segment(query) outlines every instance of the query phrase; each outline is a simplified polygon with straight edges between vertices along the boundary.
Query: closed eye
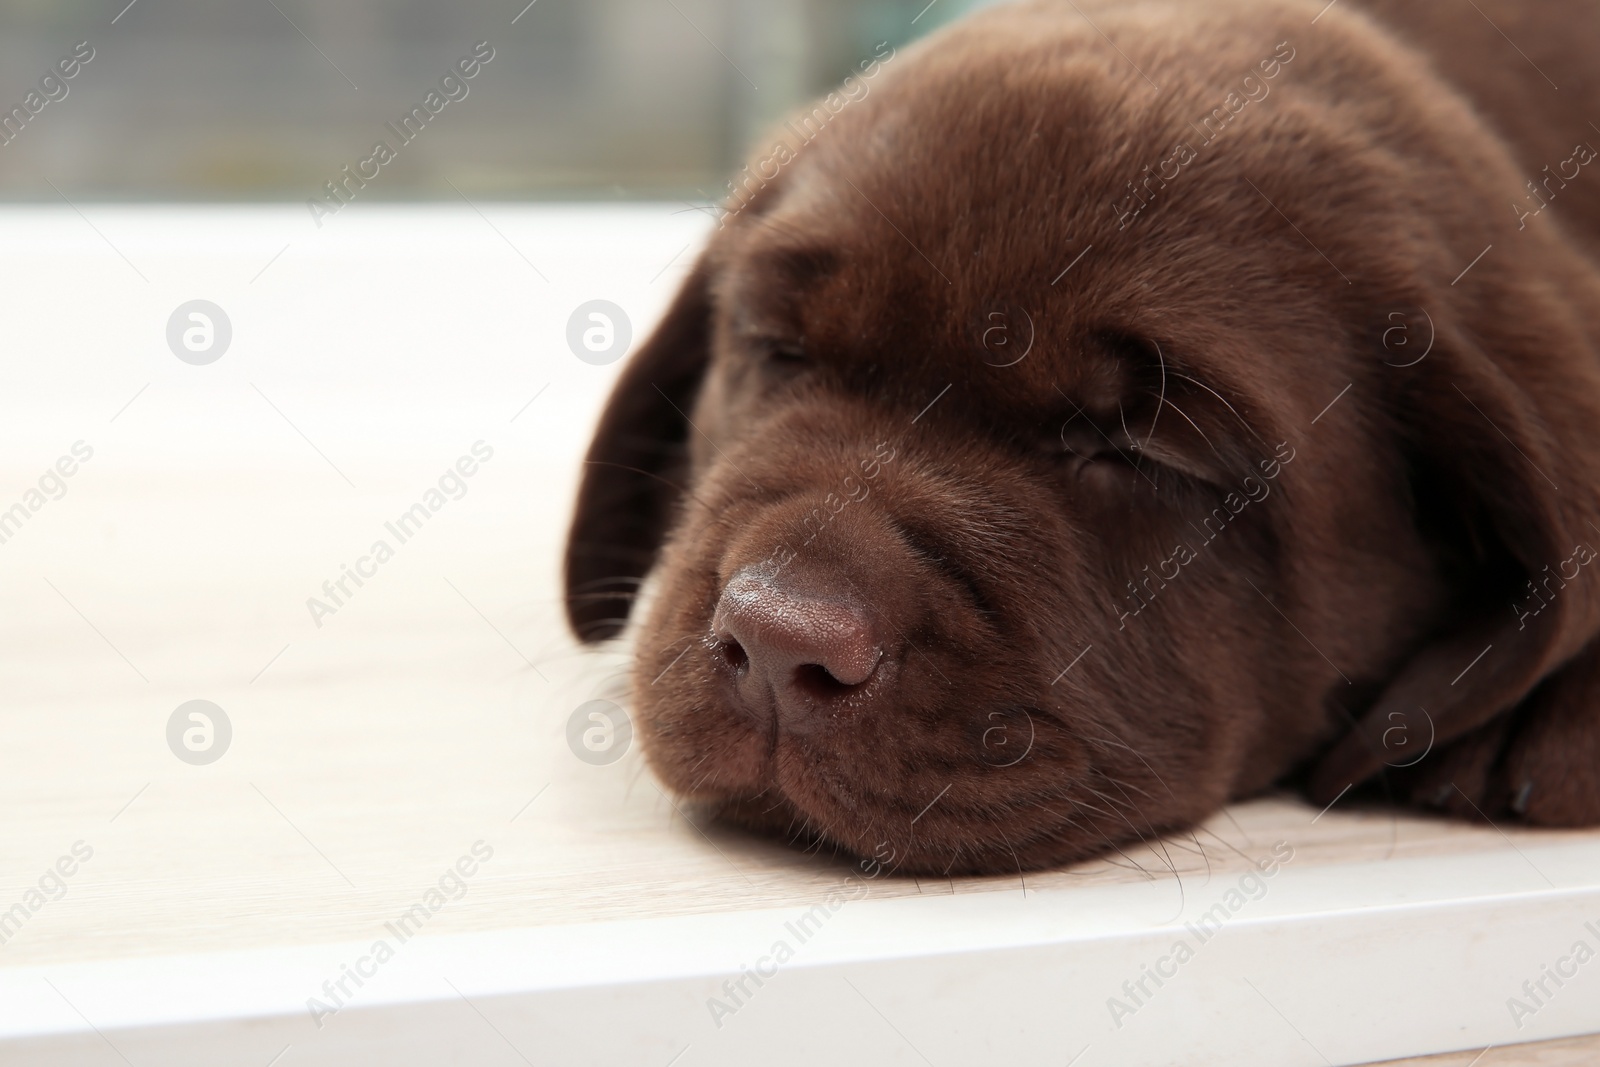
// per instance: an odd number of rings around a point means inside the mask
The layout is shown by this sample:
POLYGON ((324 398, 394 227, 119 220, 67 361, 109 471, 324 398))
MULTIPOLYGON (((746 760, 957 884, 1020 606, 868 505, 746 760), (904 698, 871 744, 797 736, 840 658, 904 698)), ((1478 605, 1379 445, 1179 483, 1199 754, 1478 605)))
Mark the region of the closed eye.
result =
POLYGON ((768 336, 760 336, 749 339, 748 343, 751 351, 758 358, 777 364, 799 364, 805 362, 807 358, 803 339, 768 336))
POLYGON ((1076 469, 1091 463, 1112 464, 1129 468, 1144 465, 1146 461, 1139 450, 1139 444, 1118 432, 1106 433, 1083 417, 1066 422, 1061 428, 1058 440, 1049 448, 1059 459, 1076 469))
POLYGON ((1057 439, 1044 443, 1043 449, 1060 469, 1074 479, 1085 479, 1108 488, 1147 487, 1153 489, 1186 487, 1226 491, 1238 482, 1194 462, 1188 454, 1173 448, 1163 439, 1155 438, 1147 442, 1117 428, 1101 429, 1081 416, 1063 426, 1057 439))

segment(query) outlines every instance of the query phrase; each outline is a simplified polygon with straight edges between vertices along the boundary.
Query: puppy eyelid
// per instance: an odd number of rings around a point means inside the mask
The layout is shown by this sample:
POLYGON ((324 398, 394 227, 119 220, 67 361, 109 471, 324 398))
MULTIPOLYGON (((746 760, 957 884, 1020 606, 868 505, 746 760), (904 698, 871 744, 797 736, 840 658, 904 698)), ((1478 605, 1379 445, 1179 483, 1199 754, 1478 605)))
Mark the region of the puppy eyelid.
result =
POLYGON ((764 358, 779 362, 799 362, 807 358, 803 339, 768 336, 759 336, 750 339, 748 343, 755 352, 764 358))
POLYGON ((1106 434, 1093 423, 1080 418, 1063 422, 1051 451, 1085 460, 1120 459, 1131 462, 1139 453, 1138 441, 1118 441, 1115 434, 1106 434))

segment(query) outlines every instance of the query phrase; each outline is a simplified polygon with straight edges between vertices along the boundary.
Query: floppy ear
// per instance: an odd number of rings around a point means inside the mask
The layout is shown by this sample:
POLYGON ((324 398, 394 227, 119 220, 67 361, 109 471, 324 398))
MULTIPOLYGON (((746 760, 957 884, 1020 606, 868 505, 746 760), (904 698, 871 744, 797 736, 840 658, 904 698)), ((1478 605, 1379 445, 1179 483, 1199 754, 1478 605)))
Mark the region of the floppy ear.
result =
POLYGON ((568 621, 575 635, 587 644, 616 636, 625 627, 637 585, 652 567, 687 468, 687 413, 700 386, 709 356, 711 309, 707 257, 702 256, 647 343, 630 359, 610 397, 587 454, 566 551, 565 596, 568 621))
POLYGON ((1437 349, 1427 361, 1400 371, 1390 405, 1407 432, 1418 523, 1450 548, 1447 570, 1459 595, 1450 619, 1390 682, 1356 727, 1325 755, 1312 778, 1312 795, 1327 804, 1349 787, 1386 768, 1410 798, 1470 815, 1529 811, 1530 794, 1545 802, 1546 821, 1600 821, 1600 787, 1555 800, 1557 782, 1530 783, 1528 768, 1570 762, 1572 751, 1587 753, 1587 777, 1596 779, 1600 748, 1600 653, 1592 644, 1600 624, 1600 520, 1593 494, 1600 468, 1600 360, 1593 323, 1585 327, 1557 294, 1501 277, 1488 284, 1503 296, 1463 295, 1454 311, 1450 294, 1436 294, 1437 349))

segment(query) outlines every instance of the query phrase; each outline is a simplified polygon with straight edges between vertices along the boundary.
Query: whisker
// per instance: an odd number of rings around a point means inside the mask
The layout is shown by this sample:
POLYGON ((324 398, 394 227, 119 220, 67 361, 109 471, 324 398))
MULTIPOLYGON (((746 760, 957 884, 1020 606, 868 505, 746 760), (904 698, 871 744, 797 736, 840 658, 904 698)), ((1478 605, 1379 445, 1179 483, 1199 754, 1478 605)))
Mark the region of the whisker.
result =
POLYGON ((636 592, 614 592, 614 593, 598 592, 575 594, 570 595, 565 599, 572 601, 589 602, 607 600, 618 600, 630 603, 637 601, 641 595, 636 592))
POLYGON ((1212 869, 1209 857, 1195 832, 1192 829, 1187 832, 1194 842, 1206 864, 1206 884, 1209 884, 1212 876, 1212 869))
POLYGON ((1256 861, 1251 857, 1219 835, 1202 826, 1198 828, 1216 839, 1239 856, 1254 866, 1256 861))
POLYGON ((696 501, 714 514, 718 510, 689 489, 653 471, 613 461, 584 459, 583 465, 612 467, 647 477, 671 488, 683 496, 696 501))
POLYGON ((1144 448, 1148 449, 1149 444, 1153 437, 1162 409, 1165 405, 1165 401, 1167 382, 1167 377, 1165 361, 1159 343, 1152 341, 1158 355, 1158 360, 1161 372, 1161 383, 1157 409, 1146 437, 1144 448))
POLYGON ((1135 756, 1156 779, 1168 793, 1169 797, 1176 801, 1177 798, 1164 779, 1151 765, 1139 751, 1121 740, 1096 738, 1086 734, 1080 734, 1083 739, 1096 743, 1116 746, 1125 750, 1135 756))
MULTIPOLYGON (((1119 418, 1125 438, 1129 441, 1131 450, 1135 457, 1134 461, 1135 467, 1140 469, 1141 475, 1143 471, 1139 466, 1143 457, 1137 438, 1132 435, 1127 425, 1125 411, 1120 399, 1118 403, 1119 418)), ((1159 488, 1157 480, 1147 478, 1155 489, 1159 488)), ((1157 470, 1157 476, 1159 476, 1160 470, 1158 465, 1157 470)))
POLYGON ((1246 844, 1253 847, 1253 841, 1238 823, 1231 813, 1228 807, 1224 807, 1221 812, 1230 822, 1245 840, 1246 844))
POLYGON ((578 585, 574 589, 586 589, 609 586, 614 584, 623 585, 631 584, 637 586, 642 586, 648 579, 644 576, 619 574, 595 578, 578 585))
MULTIPOLYGON (((1161 847, 1159 858, 1174 876, 1180 891, 1180 915, 1182 903, 1187 899, 1181 876, 1161 837, 1156 833, 1155 829, 1130 800, 1130 804, 1145 823, 1147 828, 1161 847)), ((1090 786, 1081 786, 1107 802, 1142 842, 1154 855, 1158 854, 1156 848, 1139 828, 1118 808, 1112 798, 1090 786)), ((1108 780, 1109 784, 1116 785, 1114 781, 1108 780)))
POLYGON ((1225 459, 1201 428, 1179 407, 1175 401, 1169 400, 1165 404, 1174 408, 1175 412, 1185 419, 1205 441, 1219 460, 1227 461, 1225 459))
POLYGON ((1230 402, 1214 389, 1205 383, 1175 370, 1173 374, 1201 387, 1221 401, 1241 424, 1266 448, 1266 443, 1247 421, 1242 418, 1230 402))
MULTIPOLYGON (((1145 876, 1147 880, 1154 882, 1158 880, 1155 876, 1130 856, 1112 839, 1096 826, 1096 831, 1101 836, 1103 841, 1131 864, 1133 868, 1145 876)), ((1107 862, 1111 862, 1108 858, 1107 862)))

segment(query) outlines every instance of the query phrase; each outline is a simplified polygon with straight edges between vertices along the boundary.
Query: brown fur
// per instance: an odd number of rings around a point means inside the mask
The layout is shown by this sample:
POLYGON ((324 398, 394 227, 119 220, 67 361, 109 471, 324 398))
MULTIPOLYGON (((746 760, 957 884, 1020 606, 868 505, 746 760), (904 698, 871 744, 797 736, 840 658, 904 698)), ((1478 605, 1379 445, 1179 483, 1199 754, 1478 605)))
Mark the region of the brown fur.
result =
POLYGON ((568 604, 575 629, 589 641, 618 632, 640 578, 655 574, 650 610, 637 629, 636 710, 651 766, 670 787, 735 819, 910 871, 1000 871, 1066 862, 1201 820, 1226 803, 1306 769, 1316 803, 1381 774, 1392 795, 1461 813, 1557 825, 1600 823, 1600 565, 1574 561, 1600 539, 1600 161, 1583 166, 1536 217, 1528 189, 1600 137, 1600 10, 1589 0, 1372 1, 1268 0, 1037 2, 980 12, 885 62, 809 144, 783 129, 751 156, 761 180, 748 180, 660 327, 625 370, 592 445, 568 552, 568 604), (738 569, 785 558, 784 567, 864 604, 892 645, 875 682, 834 702, 813 731, 785 731, 739 706, 708 630, 723 585, 738 569), (1177 141, 1196 154, 1172 173, 1177 141))

